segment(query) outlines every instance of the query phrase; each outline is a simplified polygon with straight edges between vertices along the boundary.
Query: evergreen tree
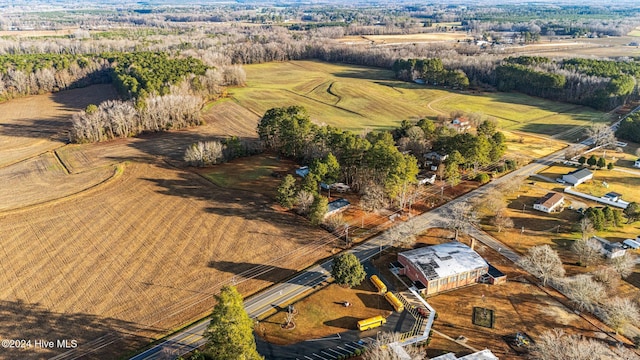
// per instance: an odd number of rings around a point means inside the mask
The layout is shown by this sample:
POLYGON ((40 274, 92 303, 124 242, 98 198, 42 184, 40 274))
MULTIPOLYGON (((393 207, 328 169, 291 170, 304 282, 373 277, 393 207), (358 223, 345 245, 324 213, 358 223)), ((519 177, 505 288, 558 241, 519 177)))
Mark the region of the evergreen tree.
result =
POLYGON ((344 285, 349 287, 358 286, 364 279, 366 274, 362 265, 355 255, 351 253, 344 253, 334 258, 332 266, 331 273, 337 284, 344 285))
POLYGON ((205 334, 207 339, 206 348, 206 352, 213 360, 258 360, 263 358, 257 353, 255 339, 253 333, 253 322, 245 311, 242 297, 235 287, 231 286, 226 286, 221 289, 220 294, 215 296, 217 303, 213 309, 211 322, 205 334))
POLYGON ((309 215, 310 220, 312 225, 317 225, 321 224, 328 209, 328 200, 323 196, 316 196, 310 208, 309 215))
POLYGON ((277 194, 276 198, 279 204, 285 208, 290 209, 293 205, 296 197, 295 178, 289 174, 285 176, 277 190, 277 194))
POLYGON ((601 158, 598 158, 597 162, 597 166, 600 168, 604 168, 606 165, 606 160, 604 158, 600 157, 601 158))
POLYGON ((640 205, 636 202, 631 202, 623 212, 627 218, 627 223, 632 223, 636 221, 640 218, 640 205))
POLYGON ((582 165, 584 165, 586 163, 587 159, 585 156, 581 156, 578 160, 578 162, 582 165))
POLYGON ((597 163, 597 159, 595 155, 592 155, 588 158, 587 163, 590 166, 595 166, 597 163))

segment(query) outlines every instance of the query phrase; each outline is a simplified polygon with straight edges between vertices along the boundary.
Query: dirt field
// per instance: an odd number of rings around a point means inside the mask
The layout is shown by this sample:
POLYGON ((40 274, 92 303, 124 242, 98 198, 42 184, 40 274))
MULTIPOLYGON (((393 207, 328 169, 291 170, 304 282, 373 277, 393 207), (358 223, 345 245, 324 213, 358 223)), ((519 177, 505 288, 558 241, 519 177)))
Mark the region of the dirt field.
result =
MULTIPOLYGON (((207 314, 213 306, 213 294, 224 284, 234 281, 245 295, 281 279, 319 259, 330 255, 331 246, 310 252, 318 243, 333 239, 325 231, 309 227, 306 221, 296 215, 272 210, 274 178, 252 178, 259 185, 242 190, 231 187, 219 187, 189 169, 177 167, 187 146, 195 141, 232 135, 255 137, 252 124, 245 128, 210 117, 206 126, 165 134, 155 134, 98 144, 66 145, 59 139, 68 127, 70 114, 89 103, 99 103, 93 88, 15 100, 0 105, 0 135, 2 139, 0 177, 0 246, 7 261, 0 263, 0 313, 4 320, 0 326, 4 338, 75 339, 83 351, 100 344, 108 344, 89 358, 113 358, 133 350, 179 326, 207 314), (251 269, 269 263, 274 270, 253 278, 251 269)), ((64 350, 32 350, 0 354, 0 358, 39 358, 52 356, 64 350)), ((251 177, 238 162, 224 165, 236 168, 237 181, 251 177)), ((290 171, 292 164, 271 159, 271 169, 290 171)), ((97 88, 103 95, 109 88, 97 88)))
POLYGON ((91 104, 98 104, 104 100, 118 98, 115 89, 110 85, 94 85, 87 88, 70 90, 51 94, 30 96, 16 99, 0 103, 0 167, 5 166, 62 146, 67 141, 67 131, 71 124, 70 119, 71 115, 91 104))

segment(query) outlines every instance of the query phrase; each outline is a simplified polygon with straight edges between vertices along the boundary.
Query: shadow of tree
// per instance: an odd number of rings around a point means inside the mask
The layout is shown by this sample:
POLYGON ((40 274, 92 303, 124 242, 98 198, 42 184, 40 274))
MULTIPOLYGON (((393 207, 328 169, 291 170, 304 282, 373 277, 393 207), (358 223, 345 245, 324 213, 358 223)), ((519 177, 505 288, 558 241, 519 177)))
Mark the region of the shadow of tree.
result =
POLYGON ((20 301, 0 301, 0 312, 3 321, 0 322, 0 331, 3 339, 23 339, 31 341, 32 346, 24 349, 3 349, 2 358, 39 359, 58 356, 62 359, 95 359, 116 358, 131 352, 148 342, 150 338, 161 334, 163 330, 157 329, 142 328, 136 324, 112 318, 106 318, 90 314, 76 313, 58 313, 50 311, 37 304, 30 304, 20 301), (35 346, 35 340, 55 343, 51 347, 35 346), (58 344, 58 340, 67 340, 66 346, 62 343, 58 344), (77 347, 73 346, 73 340, 77 343, 77 347))

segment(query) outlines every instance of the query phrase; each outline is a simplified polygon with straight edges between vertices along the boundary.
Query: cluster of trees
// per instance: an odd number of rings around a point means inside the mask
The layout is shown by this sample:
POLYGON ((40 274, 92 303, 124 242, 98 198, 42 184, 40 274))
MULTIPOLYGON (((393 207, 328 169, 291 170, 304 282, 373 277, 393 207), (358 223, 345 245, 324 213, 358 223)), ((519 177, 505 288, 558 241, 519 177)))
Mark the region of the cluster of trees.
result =
POLYGON ((173 94, 148 96, 143 101, 143 106, 136 107, 132 101, 108 100, 97 106, 89 105, 85 110, 73 115, 72 120, 72 128, 69 133, 70 141, 79 143, 107 141, 116 138, 122 138, 136 135, 146 131, 153 132, 182 128, 201 124, 200 111, 202 104, 202 98, 193 95, 177 93, 173 94))
POLYGON ((236 158, 253 155, 261 152, 262 150, 259 144, 254 141, 244 140, 234 136, 223 140, 200 141, 192 144, 187 148, 184 155, 184 159, 186 163, 192 166, 203 167, 229 161, 236 158))
POLYGON ((613 209, 607 206, 603 208, 599 207, 591 207, 587 208, 584 214, 585 218, 589 220, 596 231, 601 231, 613 227, 619 227, 623 225, 623 221, 622 217, 623 211, 618 209, 613 209))
POLYGON ((559 329, 553 329, 544 332, 537 338, 535 344, 532 346, 529 358, 533 359, 560 360, 570 359, 575 360, 596 360, 619 359, 637 360, 640 357, 631 350, 623 346, 611 347, 605 342, 596 340, 591 338, 586 338, 577 334, 570 335, 559 329))
MULTIPOLYGON (((632 273, 635 266, 635 258, 628 254, 618 258, 610 259, 608 263, 600 268, 592 274, 581 274, 568 278, 564 278, 565 272, 562 262, 557 252, 548 245, 531 247, 525 256, 521 257, 518 264, 533 275, 541 279, 544 287, 549 282, 562 291, 574 304, 578 310, 591 312, 598 316, 606 323, 617 330, 627 323, 637 323, 640 319, 640 312, 637 305, 632 299, 617 297, 617 285, 620 279, 628 276, 632 273)), ((584 237, 576 242, 572 248, 582 260, 589 258, 592 263, 599 263, 603 261, 602 254, 584 237)))
POLYGON ((284 156, 291 157, 311 165, 311 174, 304 179, 303 190, 310 191, 317 187, 318 182, 342 180, 359 190, 363 189, 370 184, 381 184, 386 195, 393 199, 400 197, 405 186, 416 181, 418 167, 416 158, 409 154, 402 154, 395 145, 392 135, 388 132, 371 132, 364 138, 351 132, 327 126, 319 126, 312 123, 305 109, 298 106, 269 109, 258 124, 258 134, 266 149, 272 149, 284 156))
POLYGON ((620 124, 616 133, 616 137, 623 139, 635 142, 640 142, 640 113, 634 113, 623 120, 620 124))
POLYGON ((414 81, 419 79, 430 85, 439 85, 456 89, 466 89, 469 85, 469 81, 465 73, 460 70, 449 70, 445 69, 441 59, 437 58, 429 59, 411 59, 405 60, 401 59, 397 60, 393 63, 392 68, 397 78, 406 81, 414 81))
POLYGON ((202 75, 206 74, 207 66, 200 60, 192 57, 180 58, 173 58, 164 52, 133 52, 131 53, 118 53, 102 54, 112 66, 112 76, 114 84, 121 94, 130 98, 144 98, 150 94, 167 95, 170 91, 171 86, 180 82, 189 75, 202 75))
POLYGON ((105 83, 110 81, 108 75, 109 63, 104 59, 96 56, 88 55, 60 54, 45 54, 7 55, 0 56, 0 100, 8 99, 20 96, 46 93, 99 83, 105 83))
POLYGON ((505 59, 502 64, 496 67, 496 84, 499 90, 504 91, 517 90, 531 95, 554 99, 591 106, 600 109, 609 109, 624 103, 633 92, 640 72, 640 62, 636 61, 582 59, 578 58, 555 61, 542 57, 517 57, 505 59), (591 85, 585 88, 587 84, 591 85))

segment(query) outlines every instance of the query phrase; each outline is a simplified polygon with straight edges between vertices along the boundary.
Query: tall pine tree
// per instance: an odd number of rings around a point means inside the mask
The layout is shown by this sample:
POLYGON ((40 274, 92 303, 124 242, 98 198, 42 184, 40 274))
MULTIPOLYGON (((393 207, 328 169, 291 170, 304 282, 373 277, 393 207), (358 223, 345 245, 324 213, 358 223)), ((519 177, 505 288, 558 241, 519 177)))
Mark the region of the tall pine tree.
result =
POLYGON ((206 351, 209 356, 213 359, 228 360, 257 360, 264 359, 257 353, 255 339, 253 333, 253 322, 249 317, 244 308, 242 297, 235 287, 231 286, 226 286, 221 289, 220 294, 216 296, 217 303, 213 309, 211 322, 206 333, 207 340, 206 351))

